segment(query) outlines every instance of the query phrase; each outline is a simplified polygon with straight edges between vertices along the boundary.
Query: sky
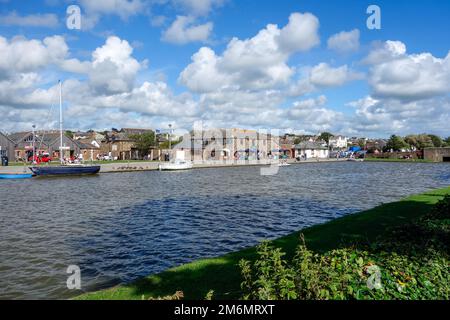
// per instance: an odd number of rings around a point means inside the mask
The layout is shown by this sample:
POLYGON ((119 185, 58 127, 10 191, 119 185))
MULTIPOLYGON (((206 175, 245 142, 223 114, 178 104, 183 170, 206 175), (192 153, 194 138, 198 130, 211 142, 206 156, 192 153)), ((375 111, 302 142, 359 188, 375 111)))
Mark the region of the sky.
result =
POLYGON ((242 128, 270 130, 301 134, 317 134, 325 131, 350 136, 387 137, 393 134, 431 133, 445 137, 450 136, 450 21, 450 1, 434 0, 383 1, 379 0, 325 0, 321 1, 305 0, 106 0, 102 1, 76 0, 0 0, 0 131, 30 130, 33 124, 44 130, 58 128, 59 78, 63 85, 64 127, 73 130, 106 130, 114 127, 167 129, 170 124, 179 132, 192 129, 194 124, 201 122, 205 128, 242 128), (380 8, 380 29, 369 29, 367 23, 373 15, 366 11, 371 4, 380 8), (73 8, 73 4, 79 8, 79 18, 73 8))

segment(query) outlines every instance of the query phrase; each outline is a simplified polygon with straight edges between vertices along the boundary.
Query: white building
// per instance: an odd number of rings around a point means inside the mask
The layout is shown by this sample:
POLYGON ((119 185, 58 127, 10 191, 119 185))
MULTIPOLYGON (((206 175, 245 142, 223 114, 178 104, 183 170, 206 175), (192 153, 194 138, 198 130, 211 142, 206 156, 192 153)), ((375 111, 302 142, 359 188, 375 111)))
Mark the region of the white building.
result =
POLYGON ((329 145, 331 148, 338 149, 346 149, 348 146, 348 138, 344 136, 338 135, 340 136, 335 136, 331 137, 329 141, 329 145))
POLYGON ((297 145, 295 145, 295 157, 298 158, 304 158, 308 159, 315 158, 321 158, 319 159, 329 158, 329 151, 327 147, 323 147, 323 146, 317 143, 311 142, 307 141, 309 142, 303 142, 297 145))

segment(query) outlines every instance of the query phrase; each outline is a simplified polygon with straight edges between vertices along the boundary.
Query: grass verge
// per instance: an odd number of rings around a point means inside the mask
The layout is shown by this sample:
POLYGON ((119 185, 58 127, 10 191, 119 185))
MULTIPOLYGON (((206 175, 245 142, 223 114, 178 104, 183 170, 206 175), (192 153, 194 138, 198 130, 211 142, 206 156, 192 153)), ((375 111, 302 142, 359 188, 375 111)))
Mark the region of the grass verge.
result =
POLYGON ((405 159, 387 158, 365 158, 365 161, 370 162, 393 162, 412 163, 436 163, 434 162, 429 160, 419 159, 405 159))
MULTIPOLYGON (((240 259, 253 260, 257 259, 256 248, 252 247, 241 251, 231 253, 220 257, 200 260, 174 268, 168 270, 159 274, 149 276, 127 285, 122 285, 108 289, 84 294, 75 298, 82 300, 98 300, 102 299, 113 300, 118 299, 123 300, 138 299, 171 295, 178 290, 183 291, 186 300, 203 299, 210 290, 214 290, 214 299, 238 299, 241 295, 240 285, 242 281, 239 265, 240 259)), ((304 234, 305 240, 308 248, 316 252, 324 252, 357 242, 368 242, 373 241, 379 236, 385 234, 388 228, 407 224, 429 212, 432 206, 450 192, 450 186, 422 194, 411 196, 400 201, 382 205, 366 211, 340 218, 324 224, 310 227, 273 241, 273 245, 282 249, 288 257, 294 254, 299 242, 300 233, 304 234)))

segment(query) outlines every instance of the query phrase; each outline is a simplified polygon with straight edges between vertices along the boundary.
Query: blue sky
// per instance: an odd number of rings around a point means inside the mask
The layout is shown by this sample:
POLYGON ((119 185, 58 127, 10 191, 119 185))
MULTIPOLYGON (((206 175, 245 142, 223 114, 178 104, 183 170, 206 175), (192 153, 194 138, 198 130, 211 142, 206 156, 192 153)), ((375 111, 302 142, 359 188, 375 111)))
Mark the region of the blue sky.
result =
POLYGON ((55 101, 55 82, 60 78, 64 81, 66 126, 75 129, 106 129, 112 127, 142 127, 165 128, 170 122, 179 130, 192 128, 193 122, 201 120, 208 127, 243 127, 280 130, 301 133, 317 133, 325 130, 340 134, 384 137, 393 133, 402 134, 428 132, 448 136, 450 77, 450 24, 448 17, 450 1, 374 1, 356 0, 334 1, 168 0, 108 0, 100 2, 51 0, 39 1, 1 1, 0 18, 0 34, 4 66, 0 66, 0 111, 5 119, 0 126, 3 131, 26 130, 35 122, 43 128, 55 125, 57 115, 48 115, 48 110, 55 101), (81 8, 81 30, 69 30, 66 26, 66 7, 74 4, 81 8), (366 8, 373 3, 381 8, 381 30, 368 30, 366 8), (330 38, 338 34, 334 46, 329 44, 330 38), (345 39, 350 39, 352 44, 346 46, 345 39), (268 24, 277 25, 273 29, 267 28, 268 24))

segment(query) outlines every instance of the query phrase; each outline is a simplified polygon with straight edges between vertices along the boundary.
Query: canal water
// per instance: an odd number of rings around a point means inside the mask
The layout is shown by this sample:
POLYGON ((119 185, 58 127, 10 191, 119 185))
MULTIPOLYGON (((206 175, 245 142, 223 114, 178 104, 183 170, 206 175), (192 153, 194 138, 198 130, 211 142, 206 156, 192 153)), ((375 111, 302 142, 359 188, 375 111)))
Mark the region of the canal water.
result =
POLYGON ((263 239, 273 239, 303 228, 385 203, 395 201, 408 195, 450 185, 450 166, 445 164, 365 163, 344 162, 283 166, 276 176, 261 176, 259 167, 245 167, 195 170, 183 172, 148 172, 105 174, 89 177, 55 178, 35 178, 27 180, 0 180, 0 299, 50 298, 68 298, 81 292, 66 289, 67 268, 70 264, 81 267, 82 290, 89 291, 125 282, 200 258, 216 256, 256 244, 263 239))

